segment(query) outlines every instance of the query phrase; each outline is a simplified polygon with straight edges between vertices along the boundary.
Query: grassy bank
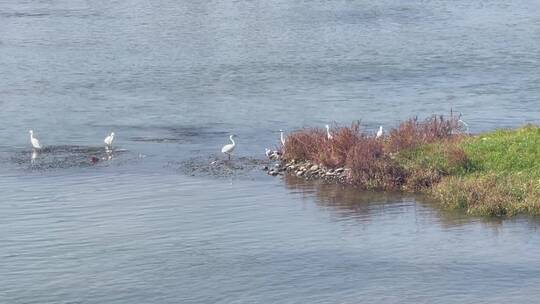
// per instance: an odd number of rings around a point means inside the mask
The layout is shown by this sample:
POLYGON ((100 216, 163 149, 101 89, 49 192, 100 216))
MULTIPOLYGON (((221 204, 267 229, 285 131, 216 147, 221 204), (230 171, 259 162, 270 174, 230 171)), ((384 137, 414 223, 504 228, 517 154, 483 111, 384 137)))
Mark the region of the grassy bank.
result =
POLYGON ((285 142, 284 160, 305 160, 329 168, 345 167, 350 169, 348 179, 349 184, 365 189, 394 190, 430 193, 443 207, 451 209, 465 209, 468 213, 478 215, 493 215, 540 214, 540 127, 528 126, 514 130, 500 130, 475 136, 468 135, 461 131, 462 125, 458 118, 453 116, 446 118, 439 116, 434 116, 425 120, 412 119, 404 122, 380 138, 362 130, 357 122, 348 127, 336 127, 332 129, 333 140, 327 139, 325 130, 312 128, 300 130, 289 135, 285 142))

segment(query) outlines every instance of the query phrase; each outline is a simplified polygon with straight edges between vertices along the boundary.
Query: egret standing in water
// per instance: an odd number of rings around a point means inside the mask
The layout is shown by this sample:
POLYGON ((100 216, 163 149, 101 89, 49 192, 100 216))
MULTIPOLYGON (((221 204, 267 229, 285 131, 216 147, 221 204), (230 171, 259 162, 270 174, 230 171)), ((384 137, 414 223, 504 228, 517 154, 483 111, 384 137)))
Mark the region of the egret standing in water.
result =
POLYGON ((379 129, 376 134, 376 138, 378 138, 382 137, 384 133, 383 128, 383 126, 380 126, 379 129))
POLYGON ((228 159, 230 160, 231 159, 231 155, 233 152, 236 146, 234 139, 237 136, 233 135, 230 135, 229 139, 230 137, 231 144, 226 144, 228 145, 223 146, 221 152, 228 155, 228 159))
POLYGON ((333 135, 330 132, 330 127, 327 123, 327 125, 325 125, 327 134, 327 138, 328 140, 332 140, 333 139, 333 135))
POLYGON ((469 128, 468 124, 464 121, 460 119, 459 118, 458 123, 461 123, 461 125, 465 126, 466 130, 465 129, 466 134, 469 134, 469 128))
POLYGON ((112 144, 114 139, 115 133, 113 132, 111 132, 109 136, 108 136, 104 139, 104 143, 105 143, 107 148, 110 149, 112 149, 112 144))
POLYGON ((280 130, 280 140, 283 146, 285 146, 285 144, 284 131, 280 129, 279 132, 280 130))
POLYGON ((42 149, 42 147, 38 139, 34 137, 34 133, 33 130, 29 130, 30 135, 30 139, 32 146, 34 150, 38 150, 42 149))

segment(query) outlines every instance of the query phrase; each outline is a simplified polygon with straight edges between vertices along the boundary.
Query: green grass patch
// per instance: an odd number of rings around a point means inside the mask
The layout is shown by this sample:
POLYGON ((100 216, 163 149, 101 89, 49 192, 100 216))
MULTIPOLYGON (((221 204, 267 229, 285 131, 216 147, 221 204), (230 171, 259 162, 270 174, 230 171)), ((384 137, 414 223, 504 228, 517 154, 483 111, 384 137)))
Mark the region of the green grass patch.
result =
MULTIPOLYGON (((465 209, 467 213, 477 215, 510 216, 521 214, 540 215, 540 127, 528 125, 522 128, 511 130, 499 130, 472 137, 464 137, 455 143, 457 149, 461 148, 467 158, 462 162, 451 162, 451 151, 456 148, 442 142, 420 147, 415 150, 409 158, 415 166, 426 168, 433 168, 441 172, 441 178, 428 189, 444 207, 451 209, 465 209)), ((403 156, 410 156, 411 151, 404 151, 403 156)))
POLYGON ((462 145, 465 151, 479 172, 494 172, 500 174, 523 174, 532 177, 540 177, 540 127, 528 126, 514 130, 500 130, 493 132, 487 133, 465 140, 462 145))

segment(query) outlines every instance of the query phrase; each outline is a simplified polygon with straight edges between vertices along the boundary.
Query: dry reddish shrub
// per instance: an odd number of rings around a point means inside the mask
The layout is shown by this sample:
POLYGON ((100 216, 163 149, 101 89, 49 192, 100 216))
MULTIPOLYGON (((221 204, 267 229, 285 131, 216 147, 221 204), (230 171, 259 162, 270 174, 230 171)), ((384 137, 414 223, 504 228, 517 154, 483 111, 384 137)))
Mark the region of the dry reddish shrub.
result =
POLYGON ((449 119, 439 116, 434 116, 422 121, 415 118, 402 123, 398 128, 390 130, 388 137, 378 139, 371 135, 362 132, 359 123, 354 123, 349 127, 335 128, 331 131, 333 136, 332 140, 327 140, 326 131, 322 129, 304 129, 290 134, 286 139, 284 156, 284 160, 307 160, 331 168, 346 167, 351 169, 350 177, 352 182, 360 187, 370 189, 398 189, 407 188, 414 191, 419 191, 430 187, 441 180, 445 173, 431 168, 415 168, 407 170, 401 166, 395 158, 396 153, 401 151, 437 141, 448 145, 449 149, 445 149, 445 154, 448 153, 448 164, 453 165, 460 165, 468 162, 467 156, 463 150, 455 145, 453 140, 455 131, 459 127, 458 118, 451 115, 449 119))
POLYGON ((442 116, 433 116, 420 122, 417 117, 408 120, 402 123, 397 128, 390 130, 386 147, 387 146, 388 151, 395 152, 416 147, 420 145, 430 143, 441 140, 453 138, 459 128, 459 118, 452 115, 447 119, 442 116))
POLYGON ((287 136, 285 143, 284 159, 314 160, 313 159, 314 156, 319 154, 319 152, 325 150, 324 142, 326 139, 326 135, 323 130, 317 129, 304 129, 299 131, 294 132, 287 136))
POLYGON ((352 182, 359 187, 367 189, 396 190, 401 188, 406 179, 407 173, 396 162, 384 154, 383 148, 381 142, 372 138, 366 138, 361 145, 357 145, 350 151, 346 166, 351 169, 351 173, 350 177, 352 182))
POLYGON ((350 149, 361 143, 365 136, 361 133, 359 123, 354 123, 349 127, 336 128, 332 130, 333 140, 327 140, 326 131, 321 129, 304 129, 290 134, 286 139, 284 159, 302 159, 309 160, 328 167, 340 167, 345 165, 347 158, 350 149))
POLYGON ((330 167, 341 167, 346 164, 348 155, 350 150, 358 145, 360 145, 365 138, 365 136, 361 133, 359 123, 353 123, 350 127, 336 128, 332 131, 333 139, 329 140, 325 139, 322 144, 324 149, 320 151, 320 152, 313 160, 323 165, 330 167))

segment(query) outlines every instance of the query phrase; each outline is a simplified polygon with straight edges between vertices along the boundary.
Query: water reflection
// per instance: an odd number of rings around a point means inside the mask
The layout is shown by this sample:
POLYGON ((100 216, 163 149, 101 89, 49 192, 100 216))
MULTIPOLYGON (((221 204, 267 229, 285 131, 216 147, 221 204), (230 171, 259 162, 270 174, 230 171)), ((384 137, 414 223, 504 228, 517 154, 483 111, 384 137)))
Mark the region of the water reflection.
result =
POLYGON ((39 152, 37 150, 33 150, 31 156, 31 164, 34 165, 39 152))
POLYGON ((114 155, 113 156, 114 152, 113 154, 113 149, 108 147, 107 145, 105 148, 105 153, 104 160, 112 160, 114 155))
POLYGON ((386 192, 364 191, 348 186, 329 184, 317 181, 309 181, 286 174, 284 181, 288 189, 293 192, 302 194, 305 198, 313 198, 319 206, 330 209, 335 215, 342 219, 357 219, 364 222, 381 215, 402 214, 412 214, 417 221, 435 221, 444 228, 449 229, 466 225, 478 223, 488 228, 496 230, 501 229, 505 222, 524 222, 535 230, 540 226, 540 217, 518 217, 509 219, 497 217, 476 217, 468 215, 463 211, 451 211, 441 209, 435 202, 425 195, 394 192, 386 192))

